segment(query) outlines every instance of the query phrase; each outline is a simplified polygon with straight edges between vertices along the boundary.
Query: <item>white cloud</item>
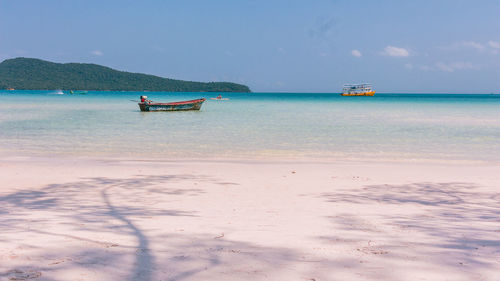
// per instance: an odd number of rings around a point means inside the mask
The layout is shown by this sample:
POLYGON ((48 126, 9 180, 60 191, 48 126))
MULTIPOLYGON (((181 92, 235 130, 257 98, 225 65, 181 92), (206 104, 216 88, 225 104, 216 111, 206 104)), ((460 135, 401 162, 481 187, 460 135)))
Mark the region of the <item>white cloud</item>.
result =
POLYGON ((471 63, 469 62, 457 62, 449 63, 437 62, 435 65, 436 69, 442 71, 449 72, 453 72, 457 70, 478 70, 479 68, 471 63))
POLYGON ((355 49, 351 51, 351 54, 355 57, 361 57, 362 55, 362 53, 358 50, 355 49))
POLYGON ((408 50, 404 48, 402 48, 391 46, 387 46, 382 53, 382 55, 384 55, 394 57, 408 57, 410 54, 408 50))
POLYGON ((404 65, 406 69, 410 69, 409 70, 413 69, 413 65, 410 63, 408 63, 404 65))
POLYGON ((440 62, 436 62, 435 64, 431 66, 425 65, 419 66, 418 68, 423 71, 437 71, 452 72, 460 70, 479 70, 480 68, 476 65, 473 64, 469 62, 454 62, 448 63, 440 62))
POLYGON ((448 51, 472 50, 483 53, 483 54, 488 53, 496 55, 500 52, 500 42, 491 40, 486 43, 481 43, 473 41, 465 41, 457 42, 447 46, 442 46, 436 48, 438 49, 448 51))
POLYGON ((495 41, 489 41, 488 44, 491 48, 498 49, 500 49, 500 43, 495 41))
MULTIPOLYGON (((447 46, 442 46, 437 48, 443 50, 452 50, 450 51, 465 49, 473 49, 479 51, 483 51, 488 47, 486 46, 488 45, 473 41, 460 41, 462 42, 457 42, 447 46)), ((497 42, 489 41, 495 43, 497 42)))
POLYGON ((93 55, 97 56, 101 56, 104 54, 99 50, 95 50, 90 53, 93 55))
POLYGON ((479 51, 481 51, 485 49, 485 46, 483 44, 472 41, 464 41, 459 43, 459 46, 462 46, 466 48, 470 48, 475 49, 479 51))

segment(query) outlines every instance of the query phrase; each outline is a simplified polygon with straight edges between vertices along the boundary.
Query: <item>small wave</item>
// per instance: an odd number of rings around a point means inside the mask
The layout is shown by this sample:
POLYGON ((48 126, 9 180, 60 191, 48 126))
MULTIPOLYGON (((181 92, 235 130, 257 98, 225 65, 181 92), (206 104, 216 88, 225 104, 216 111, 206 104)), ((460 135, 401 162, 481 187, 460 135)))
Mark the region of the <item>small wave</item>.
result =
POLYGON ((48 94, 57 95, 62 95, 65 93, 61 90, 56 90, 58 91, 51 92, 48 94))

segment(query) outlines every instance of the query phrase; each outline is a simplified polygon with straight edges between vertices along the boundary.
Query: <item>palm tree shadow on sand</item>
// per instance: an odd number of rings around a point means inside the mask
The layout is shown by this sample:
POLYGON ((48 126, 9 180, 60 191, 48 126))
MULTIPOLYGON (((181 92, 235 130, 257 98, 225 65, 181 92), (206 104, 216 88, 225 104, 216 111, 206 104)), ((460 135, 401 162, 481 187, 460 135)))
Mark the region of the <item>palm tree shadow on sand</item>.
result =
POLYGON ((270 247, 218 237, 212 233, 198 234, 185 234, 168 228, 168 220, 203 218, 194 210, 168 208, 169 202, 204 195, 215 187, 230 188, 238 183, 224 182, 208 176, 178 175, 154 175, 125 178, 108 178, 102 177, 86 178, 75 182, 51 184, 36 190, 22 190, 0 196, 0 245, 8 245, 15 241, 16 248, 3 256, 24 258, 22 263, 7 268, 0 263, 0 279, 25 280, 64 280, 63 272, 98 272, 98 277, 90 275, 88 279, 115 280, 215 280, 223 276, 229 276, 234 280, 277 280, 276 276, 293 276, 307 280, 326 280, 341 273, 351 276, 373 272, 382 280, 402 280, 395 270, 403 259, 410 265, 422 257, 430 259, 438 268, 459 272, 471 280, 480 278, 483 272, 499 269, 498 259, 491 258, 500 252, 497 227, 500 214, 500 199, 498 193, 488 193, 471 183, 419 183, 400 185, 370 185, 355 189, 336 190, 326 193, 312 195, 319 201, 338 206, 344 203, 355 204, 355 211, 344 211, 331 216, 317 218, 318 223, 330 224, 332 232, 328 235, 310 234, 324 247, 329 249, 352 250, 329 258, 309 256, 290 248, 270 247), (21 243, 15 239, 20 234, 41 237, 48 242, 44 244, 29 241, 21 243), (394 213, 378 215, 376 208, 393 208, 394 213), (159 217, 167 225, 144 224, 159 217), (416 242, 406 237, 410 232, 424 238, 416 242), (65 249, 66 240, 76 247, 65 249), (53 243, 63 243, 61 248, 53 243))
POLYGON ((51 241, 71 241, 79 243, 81 247, 66 250, 61 253, 55 245, 25 244, 18 246, 41 251, 42 255, 23 265, 13 268, 3 268, 0 264, 0 279, 15 280, 57 280, 59 274, 65 270, 90 270, 102 273, 106 280, 139 280, 143 281, 156 280, 155 276, 162 276, 161 280, 184 280, 200 275, 213 279, 219 267, 230 272, 234 270, 239 274, 268 274, 274 271, 277 264, 285 264, 287 260, 293 260, 297 254, 287 249, 264 247, 226 239, 218 239, 212 235, 186 235, 165 231, 155 234, 155 245, 161 244, 161 248, 157 251, 151 247, 151 232, 161 230, 163 226, 145 230, 140 225, 140 218, 181 217, 198 217, 195 211, 178 210, 165 208, 170 200, 184 196, 200 196, 206 192, 199 188, 169 188, 171 183, 188 182, 218 185, 226 187, 238 184, 218 180, 205 176, 177 175, 163 175, 161 176, 139 176, 131 178, 107 178, 103 177, 87 178, 74 182, 48 185, 38 190, 21 190, 0 197, 0 214, 10 214, 0 218, 1 229, 0 242, 9 243, 17 234, 22 233, 44 237, 51 241), (136 244, 121 244, 111 241, 114 235, 132 237, 136 244), (53 230, 54 224, 63 224, 65 230, 53 230), (134 260, 130 263, 126 258, 132 255, 134 260), (96 235, 109 238, 96 239, 96 235))
MULTIPOLYGON (((19 213, 10 214, 8 218, 2 219, 2 224, 9 226, 10 231, 17 231, 22 230, 42 235, 57 236, 81 241, 107 249, 120 246, 116 244, 63 233, 52 232, 50 228, 36 227, 37 224, 51 225, 50 219, 39 218, 30 220, 26 223, 25 215, 29 213, 44 212, 55 212, 57 221, 63 221, 73 229, 83 232, 105 233, 109 232, 133 236, 138 244, 132 247, 136 249, 134 267, 128 275, 127 280, 152 280, 152 273, 155 266, 155 260, 150 250, 150 242, 147 236, 130 217, 159 216, 194 216, 193 212, 156 208, 144 207, 137 204, 113 205, 113 193, 128 190, 128 195, 137 198, 144 194, 150 194, 146 197, 151 197, 155 194, 167 194, 171 196, 176 196, 188 194, 195 195, 203 193, 200 189, 178 189, 164 188, 160 190, 156 186, 167 183, 186 180, 205 181, 212 181, 208 178, 183 175, 177 176, 142 176, 126 179, 98 178, 87 178, 77 182, 60 184, 51 184, 37 191, 23 190, 0 197, 0 204, 5 208, 0 208, 0 212, 6 212, 7 206, 13 206, 19 213), (111 218, 118 222, 113 225, 107 225, 102 223, 111 218)), ((86 250, 75 255, 81 257, 78 262, 83 265, 96 264, 101 251, 86 250)), ((31 275, 19 270, 8 270, 2 275, 6 276, 14 274, 13 280, 29 279, 31 275)), ((107 254, 101 266, 110 265, 118 260, 107 254)), ((43 271, 50 271, 50 268, 44 268, 43 271)))
POLYGON ((500 269, 499 257, 500 249, 500 231, 498 227, 500 220, 500 196, 499 192, 484 191, 481 187, 471 183, 457 182, 436 183, 428 182, 396 185, 369 185, 356 189, 347 189, 321 194, 317 197, 339 206, 344 203, 355 204, 355 211, 346 211, 328 218, 336 231, 335 235, 318 237, 321 241, 343 243, 354 246, 362 257, 383 257, 387 263, 393 262, 395 267, 398 261, 405 260, 410 263, 425 259, 442 268, 469 276, 471 280, 482 279, 484 272, 494 272, 500 269), (414 237, 419 237, 417 241, 413 241, 414 237), (370 241, 365 237, 371 237, 370 241))

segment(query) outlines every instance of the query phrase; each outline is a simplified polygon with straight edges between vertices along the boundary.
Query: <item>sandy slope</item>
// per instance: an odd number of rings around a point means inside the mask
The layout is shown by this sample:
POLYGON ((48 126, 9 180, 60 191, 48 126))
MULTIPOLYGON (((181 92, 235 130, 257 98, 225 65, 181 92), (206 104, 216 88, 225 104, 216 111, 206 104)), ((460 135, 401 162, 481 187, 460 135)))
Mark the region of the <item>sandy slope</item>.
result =
POLYGON ((500 280, 500 167, 493 165, 461 165, 390 163, 342 163, 227 161, 180 161, 164 162, 67 159, 5 158, 0 161, 0 280, 317 280, 500 280))

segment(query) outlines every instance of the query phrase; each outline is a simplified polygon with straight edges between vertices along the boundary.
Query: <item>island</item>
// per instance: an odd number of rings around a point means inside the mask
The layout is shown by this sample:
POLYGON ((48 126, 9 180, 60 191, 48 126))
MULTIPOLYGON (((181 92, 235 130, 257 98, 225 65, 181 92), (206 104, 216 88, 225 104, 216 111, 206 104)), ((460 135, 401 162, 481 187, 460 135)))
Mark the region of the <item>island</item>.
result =
POLYGON ((110 91, 158 91, 181 92, 250 92, 249 86, 228 82, 201 82, 187 81, 165 78, 147 74, 126 72, 95 64, 81 63, 56 63, 33 58, 21 58, 7 59, 0 63, 0 89, 33 90, 87 90, 110 91))

